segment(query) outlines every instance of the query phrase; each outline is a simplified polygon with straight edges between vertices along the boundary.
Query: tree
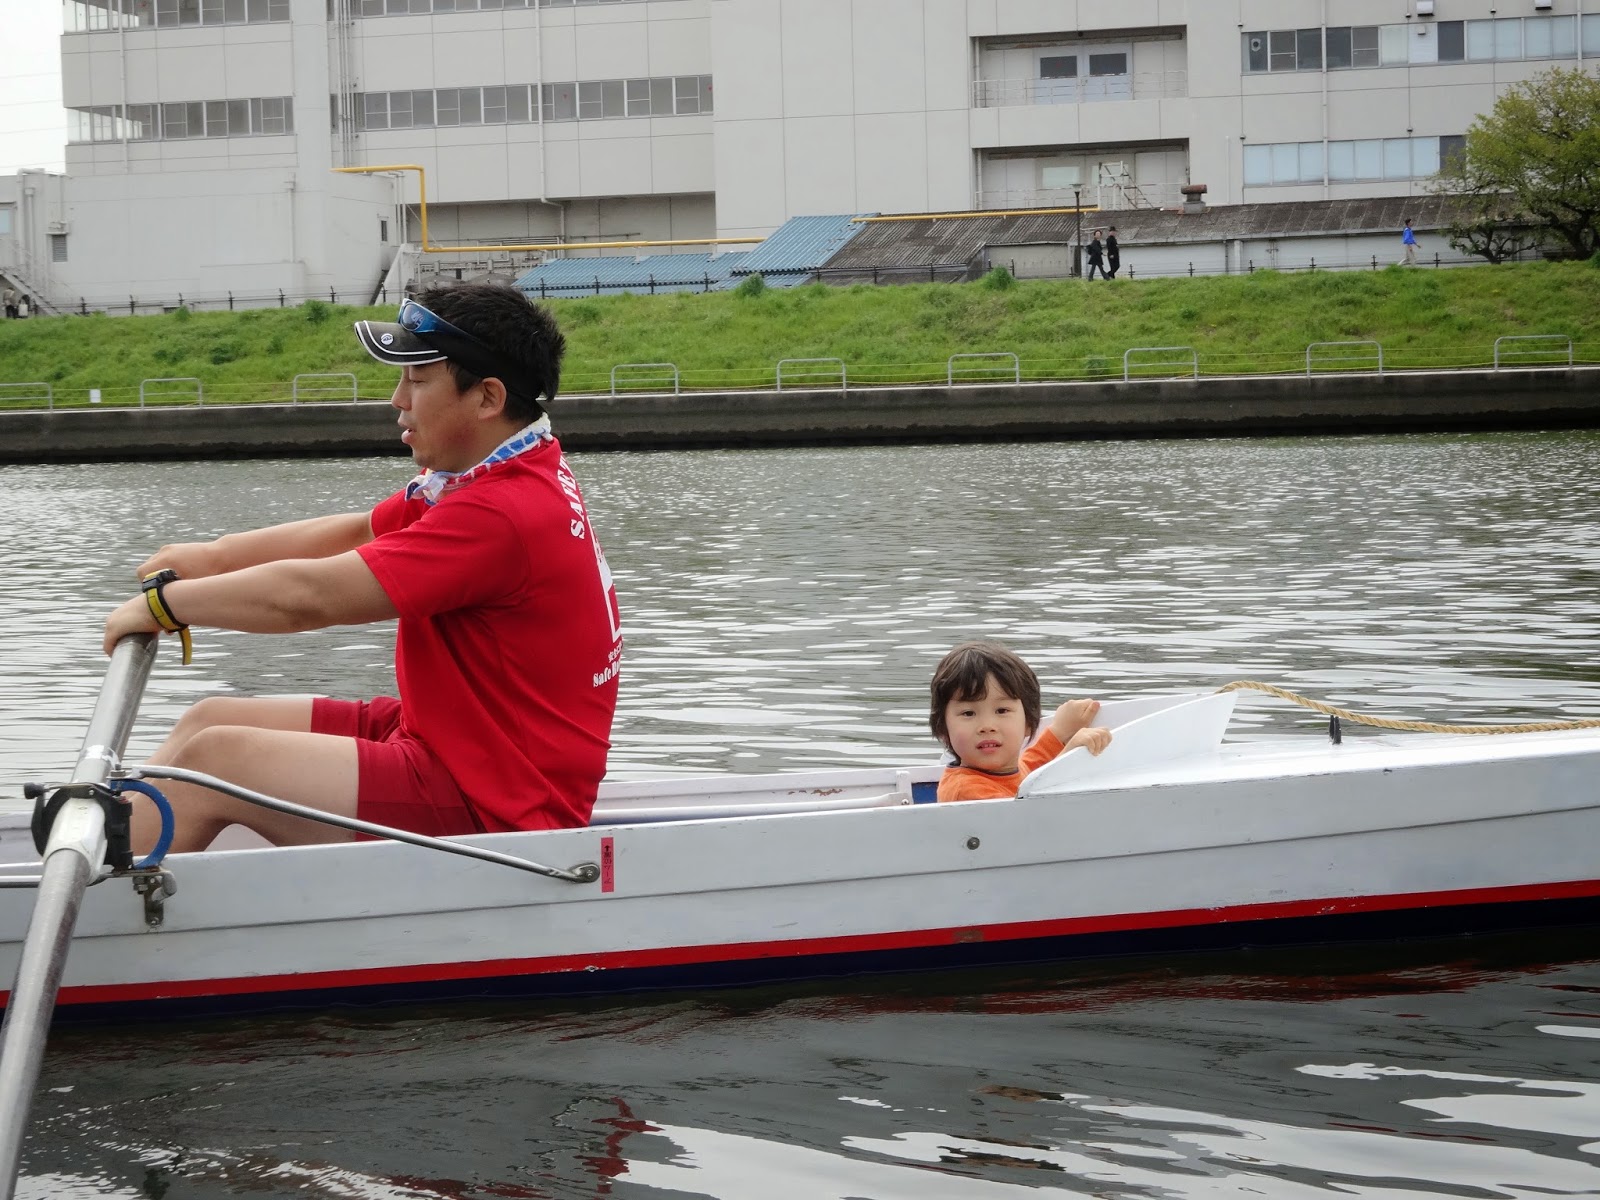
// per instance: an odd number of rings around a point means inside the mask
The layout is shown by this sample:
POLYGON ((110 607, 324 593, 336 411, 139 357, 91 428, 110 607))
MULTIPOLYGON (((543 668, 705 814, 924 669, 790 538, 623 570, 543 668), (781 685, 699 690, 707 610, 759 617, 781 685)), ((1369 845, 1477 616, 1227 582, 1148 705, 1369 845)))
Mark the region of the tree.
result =
POLYGON ((1449 231, 1454 245, 1497 261, 1515 251, 1519 231, 1525 238, 1528 225, 1540 225, 1584 259, 1600 251, 1600 79, 1584 70, 1555 68, 1506 90, 1489 114, 1478 117, 1466 131, 1464 150, 1447 161, 1440 177, 1440 189, 1464 197, 1464 217, 1449 231))

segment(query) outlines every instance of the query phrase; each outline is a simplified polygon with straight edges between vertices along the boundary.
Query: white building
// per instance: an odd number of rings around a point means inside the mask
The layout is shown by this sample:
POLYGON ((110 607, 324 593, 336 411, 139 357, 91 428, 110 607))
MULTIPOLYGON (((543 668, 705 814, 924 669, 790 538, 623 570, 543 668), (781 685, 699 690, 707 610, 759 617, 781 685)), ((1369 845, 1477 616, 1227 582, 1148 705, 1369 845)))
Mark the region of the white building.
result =
POLYGON ((1181 184, 1205 183, 1210 204, 1421 194, 1447 151, 1504 88, 1549 66, 1600 58, 1599 0, 1136 0, 67 0, 63 92, 73 122, 65 175, 0 178, 0 259, 55 304, 126 302, 128 297, 372 296, 402 241, 417 241, 417 178, 336 174, 332 167, 415 163, 425 169, 431 239, 444 246, 763 236, 792 216, 822 213, 930 212, 1096 203, 1106 208, 1174 205, 1181 184))

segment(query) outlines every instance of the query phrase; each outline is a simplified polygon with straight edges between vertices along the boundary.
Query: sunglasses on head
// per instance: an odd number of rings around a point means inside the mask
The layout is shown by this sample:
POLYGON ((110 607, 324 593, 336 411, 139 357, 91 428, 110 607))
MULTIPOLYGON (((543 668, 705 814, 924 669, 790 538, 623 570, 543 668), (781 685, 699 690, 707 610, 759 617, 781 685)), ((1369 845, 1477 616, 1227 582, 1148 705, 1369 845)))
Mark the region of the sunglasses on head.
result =
POLYGON ((397 320, 401 327, 409 332, 421 335, 433 333, 442 333, 488 348, 477 338, 444 319, 414 300, 406 299, 400 307, 397 320))

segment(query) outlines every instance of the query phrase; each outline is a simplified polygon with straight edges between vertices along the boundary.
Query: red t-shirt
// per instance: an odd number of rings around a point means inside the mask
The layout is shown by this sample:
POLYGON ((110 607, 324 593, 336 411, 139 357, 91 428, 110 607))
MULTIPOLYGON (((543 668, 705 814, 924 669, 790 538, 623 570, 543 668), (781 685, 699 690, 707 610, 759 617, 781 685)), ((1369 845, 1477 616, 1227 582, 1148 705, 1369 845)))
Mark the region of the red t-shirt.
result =
POLYGON ((395 666, 402 712, 400 734, 418 740, 443 762, 488 832, 586 826, 606 766, 622 645, 615 589, 577 486, 556 442, 549 441, 497 466, 429 506, 420 495, 407 502, 403 490, 378 504, 370 514, 375 539, 358 550, 399 613, 395 666))

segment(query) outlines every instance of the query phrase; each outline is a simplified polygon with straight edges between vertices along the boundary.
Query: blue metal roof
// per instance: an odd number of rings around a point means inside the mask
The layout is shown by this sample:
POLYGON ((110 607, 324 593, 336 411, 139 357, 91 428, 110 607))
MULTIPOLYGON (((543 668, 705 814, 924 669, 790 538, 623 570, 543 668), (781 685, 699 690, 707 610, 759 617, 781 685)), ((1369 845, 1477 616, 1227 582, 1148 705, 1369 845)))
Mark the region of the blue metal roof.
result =
POLYGON ((742 252, 715 254, 705 252, 688 254, 660 254, 629 257, 615 256, 554 259, 519 276, 515 286, 529 295, 567 296, 629 292, 656 292, 705 291, 729 279, 746 254, 742 252))
POLYGON ((768 276, 792 272, 809 272, 826 263, 839 249, 865 227, 853 214, 793 217, 760 244, 743 256, 743 261, 733 270, 739 275, 758 273, 768 276))

